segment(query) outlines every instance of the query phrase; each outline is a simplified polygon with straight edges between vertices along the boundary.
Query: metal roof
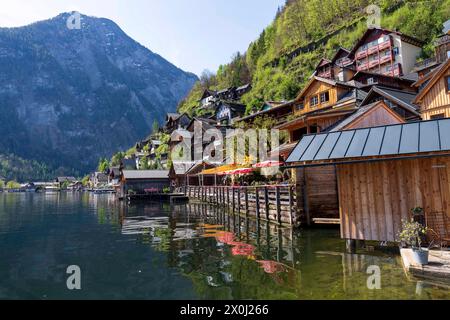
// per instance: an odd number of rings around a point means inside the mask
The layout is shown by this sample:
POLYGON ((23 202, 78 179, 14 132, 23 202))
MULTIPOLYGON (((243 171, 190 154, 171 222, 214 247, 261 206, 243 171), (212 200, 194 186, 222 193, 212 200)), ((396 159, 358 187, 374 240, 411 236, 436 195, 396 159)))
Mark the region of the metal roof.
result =
POLYGON ((330 160, 364 157, 390 156, 395 156, 429 152, 450 151, 450 119, 443 119, 439 120, 435 120, 393 125, 325 133, 321 134, 307 135, 299 142, 288 158, 287 163, 330 160))
POLYGON ((133 179, 168 179, 169 177, 169 171, 167 170, 123 170, 123 175, 126 180, 133 179))

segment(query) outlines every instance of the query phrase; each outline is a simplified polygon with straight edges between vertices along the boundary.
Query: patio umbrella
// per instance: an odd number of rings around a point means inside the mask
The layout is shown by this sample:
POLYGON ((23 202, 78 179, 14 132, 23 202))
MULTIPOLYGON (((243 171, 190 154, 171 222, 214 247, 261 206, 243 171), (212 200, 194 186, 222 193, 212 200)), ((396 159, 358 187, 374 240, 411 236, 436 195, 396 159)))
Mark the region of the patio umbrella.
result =
POLYGON ((228 171, 224 174, 229 175, 235 175, 248 174, 254 171, 254 169, 252 168, 243 168, 239 169, 228 171))
POLYGON ((284 163, 279 161, 268 160, 268 161, 261 162, 254 165, 253 167, 256 168, 261 168, 278 167, 284 165, 284 163))

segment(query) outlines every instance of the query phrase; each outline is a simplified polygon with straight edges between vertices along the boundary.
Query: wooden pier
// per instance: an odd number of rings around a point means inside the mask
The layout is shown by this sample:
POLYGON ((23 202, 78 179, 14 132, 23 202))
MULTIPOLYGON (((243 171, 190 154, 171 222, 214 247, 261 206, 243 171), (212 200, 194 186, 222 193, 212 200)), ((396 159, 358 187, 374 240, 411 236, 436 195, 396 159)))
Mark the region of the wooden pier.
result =
POLYGON ((189 198, 183 193, 148 193, 146 194, 130 194, 126 196, 126 199, 128 203, 140 201, 149 201, 166 202, 171 204, 184 203, 189 201, 189 198))
POLYGON ((300 215, 297 205, 295 185, 278 185, 276 186, 189 186, 184 188, 185 195, 190 199, 196 199, 202 202, 225 206, 234 214, 241 215, 275 223, 281 225, 286 225, 295 226, 300 224, 300 215))

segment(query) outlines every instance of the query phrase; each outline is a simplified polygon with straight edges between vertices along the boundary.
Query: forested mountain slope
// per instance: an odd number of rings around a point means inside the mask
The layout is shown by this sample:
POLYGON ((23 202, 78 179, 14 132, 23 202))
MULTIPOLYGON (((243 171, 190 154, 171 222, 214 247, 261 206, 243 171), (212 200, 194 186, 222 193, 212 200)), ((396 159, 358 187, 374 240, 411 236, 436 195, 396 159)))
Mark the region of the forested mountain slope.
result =
POLYGON ((381 8, 381 27, 400 31, 425 41, 424 58, 432 54, 432 44, 435 37, 440 34, 443 22, 450 18, 450 0, 405 1, 399 0, 381 0, 377 1, 361 0, 288 0, 285 6, 278 11, 274 20, 249 47, 246 53, 233 56, 231 62, 220 67, 216 74, 204 74, 187 97, 179 104, 179 111, 195 114, 197 102, 205 88, 220 89, 252 82, 253 89, 241 99, 247 106, 248 111, 260 107, 265 100, 292 100, 310 76, 314 68, 322 57, 332 57, 335 50, 339 47, 351 48, 367 29, 367 24, 365 8, 370 4, 376 3, 381 8), (296 51, 301 53, 291 60, 289 54, 296 51))

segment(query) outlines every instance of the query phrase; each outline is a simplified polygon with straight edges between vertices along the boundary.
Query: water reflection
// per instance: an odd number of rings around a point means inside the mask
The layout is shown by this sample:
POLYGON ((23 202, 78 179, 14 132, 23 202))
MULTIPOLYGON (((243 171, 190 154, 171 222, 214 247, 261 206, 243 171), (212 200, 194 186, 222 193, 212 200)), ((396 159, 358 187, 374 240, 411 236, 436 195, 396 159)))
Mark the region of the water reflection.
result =
POLYGON ((130 222, 136 232, 149 236, 153 245, 160 243, 161 237, 153 237, 156 231, 166 230, 163 249, 168 250, 170 257, 169 266, 179 268, 184 275, 190 278, 203 298, 275 299, 376 299, 445 298, 449 296, 448 287, 439 287, 430 283, 420 286, 421 290, 416 290, 416 282, 409 279, 404 274, 399 257, 380 253, 361 252, 357 254, 347 254, 344 250, 344 244, 339 238, 339 230, 312 230, 297 232, 291 229, 228 214, 221 208, 199 203, 194 203, 165 209, 171 214, 165 217, 129 217, 135 212, 144 212, 142 206, 131 207, 123 221, 122 230, 129 230, 130 222), (373 265, 381 266, 383 290, 374 291, 367 288, 368 267, 373 265), (143 225, 132 223, 135 218, 142 221, 143 225))
POLYGON ((115 201, 114 196, 104 195, 62 193, 49 195, 0 195, 0 278, 5 279, 0 285, 0 298, 24 297, 29 298, 73 298, 73 294, 64 290, 64 267, 68 261, 82 265, 88 289, 77 294, 76 298, 113 298, 180 299, 450 299, 449 288, 424 281, 418 282, 405 276, 399 257, 375 252, 359 252, 353 255, 345 253, 344 244, 339 238, 339 230, 329 229, 298 231, 227 214, 224 209, 199 203, 176 206, 157 203, 129 205, 115 201), (368 290, 367 285, 367 268, 373 265, 379 266, 382 272, 382 290, 368 290))

